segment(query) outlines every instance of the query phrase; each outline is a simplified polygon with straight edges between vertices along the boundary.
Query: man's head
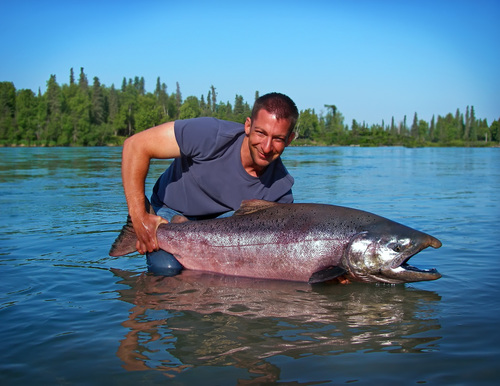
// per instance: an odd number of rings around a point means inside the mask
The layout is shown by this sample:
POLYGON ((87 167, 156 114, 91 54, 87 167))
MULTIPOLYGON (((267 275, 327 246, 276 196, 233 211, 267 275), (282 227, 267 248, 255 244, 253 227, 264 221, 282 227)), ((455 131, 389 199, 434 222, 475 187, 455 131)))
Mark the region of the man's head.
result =
POLYGON ((288 120, 290 125, 288 135, 289 136, 295 129, 299 114, 296 106, 292 99, 282 93, 272 92, 259 97, 255 102, 252 110, 251 119, 253 122, 257 117, 259 111, 263 109, 275 116, 278 121, 283 119, 288 120))
POLYGON ((246 138, 242 148, 242 160, 245 167, 249 173, 258 175, 264 171, 268 165, 278 158, 293 139, 295 135, 293 131, 298 117, 298 112, 295 103, 288 97, 282 94, 276 93, 271 93, 258 98, 254 106, 252 113, 252 117, 246 118, 245 127, 246 138))

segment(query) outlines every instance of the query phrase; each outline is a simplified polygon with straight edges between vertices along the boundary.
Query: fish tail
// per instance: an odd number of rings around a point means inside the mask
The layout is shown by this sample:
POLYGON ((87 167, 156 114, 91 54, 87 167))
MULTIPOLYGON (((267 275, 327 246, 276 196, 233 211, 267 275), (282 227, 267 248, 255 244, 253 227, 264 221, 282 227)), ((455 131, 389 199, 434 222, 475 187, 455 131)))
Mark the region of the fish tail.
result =
MULTIPOLYGON (((110 250, 109 255, 114 257, 121 256, 137 251, 136 247, 137 237, 135 233, 130 215, 128 215, 126 223, 123 227, 120 233, 112 245, 110 250)), ((155 214, 154 210, 147 197, 145 197, 145 205, 147 213, 155 214)))
POLYGON ((109 255, 114 257, 121 256, 137 251, 136 247, 137 237, 135 233, 130 215, 128 215, 126 224, 123 227, 120 233, 112 245, 110 250, 109 255))

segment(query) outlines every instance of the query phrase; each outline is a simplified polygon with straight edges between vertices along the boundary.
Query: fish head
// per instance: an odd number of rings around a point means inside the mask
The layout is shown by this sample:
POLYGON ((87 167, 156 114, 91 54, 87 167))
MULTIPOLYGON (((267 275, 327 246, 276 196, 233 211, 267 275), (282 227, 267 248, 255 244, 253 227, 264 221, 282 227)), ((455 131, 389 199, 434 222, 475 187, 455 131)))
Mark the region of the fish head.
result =
POLYGON ((435 280, 440 278, 441 274, 435 269, 420 269, 412 266, 407 263, 410 258, 427 247, 439 248, 442 244, 439 240, 432 236, 397 223, 392 223, 391 226, 379 226, 353 235, 342 257, 343 266, 348 270, 350 279, 354 281, 371 282, 379 282, 395 284, 410 282, 435 280))

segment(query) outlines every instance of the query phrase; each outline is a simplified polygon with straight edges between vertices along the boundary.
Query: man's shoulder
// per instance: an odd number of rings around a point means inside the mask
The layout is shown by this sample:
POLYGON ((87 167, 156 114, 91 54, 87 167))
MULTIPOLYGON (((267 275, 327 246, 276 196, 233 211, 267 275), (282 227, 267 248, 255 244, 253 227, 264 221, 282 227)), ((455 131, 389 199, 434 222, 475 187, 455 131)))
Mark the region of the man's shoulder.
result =
POLYGON ((199 117, 188 119, 175 121, 175 127, 180 129, 189 128, 194 130, 199 129, 209 129, 226 132, 236 132, 244 130, 244 125, 241 123, 225 120, 220 119, 213 117, 199 117))
POLYGON ((219 119, 212 117, 201 117, 184 120, 178 120, 175 124, 175 132, 177 141, 184 155, 195 156, 204 154, 210 157, 234 143, 235 139, 241 136, 244 131, 244 125, 239 123, 219 119))

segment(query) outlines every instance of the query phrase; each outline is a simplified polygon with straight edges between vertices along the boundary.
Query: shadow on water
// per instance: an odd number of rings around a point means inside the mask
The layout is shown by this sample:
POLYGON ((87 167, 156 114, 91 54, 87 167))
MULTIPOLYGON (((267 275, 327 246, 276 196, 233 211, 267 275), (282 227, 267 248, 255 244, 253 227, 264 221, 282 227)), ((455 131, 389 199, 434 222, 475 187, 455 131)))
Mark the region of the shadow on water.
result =
POLYGON ((395 286, 356 284, 311 286, 304 283, 259 280, 186 271, 175 277, 162 277, 111 269, 119 279, 118 283, 127 287, 118 291, 120 300, 131 304, 129 318, 121 324, 128 330, 116 353, 128 371, 155 369, 172 378, 191 368, 202 366, 232 366, 248 371, 254 382, 272 382, 279 379, 280 369, 275 357, 284 356, 295 359, 311 356, 330 356, 356 352, 417 353, 438 350, 440 323, 437 316, 441 298, 438 294, 401 285, 395 286))

